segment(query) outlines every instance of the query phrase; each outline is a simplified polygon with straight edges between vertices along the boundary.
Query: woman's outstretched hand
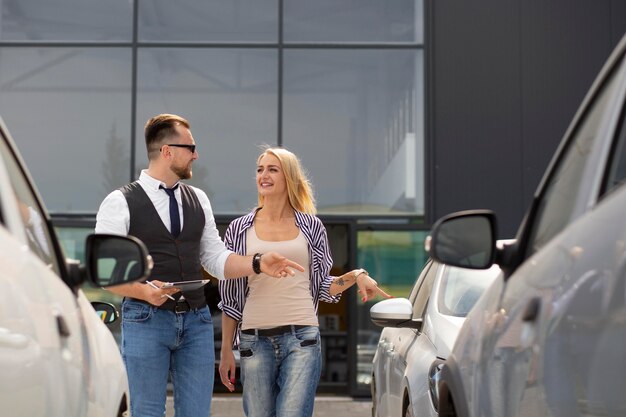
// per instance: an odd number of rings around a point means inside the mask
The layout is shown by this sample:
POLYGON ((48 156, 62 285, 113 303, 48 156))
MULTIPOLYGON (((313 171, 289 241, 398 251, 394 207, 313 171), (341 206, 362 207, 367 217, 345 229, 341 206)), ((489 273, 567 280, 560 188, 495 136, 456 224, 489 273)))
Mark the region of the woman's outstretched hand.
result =
POLYGON ((370 277, 366 271, 362 270, 355 270, 358 274, 356 277, 356 283, 358 288, 358 292, 361 296, 361 300, 365 302, 379 295, 385 298, 394 298, 378 287, 377 283, 374 279, 370 277))

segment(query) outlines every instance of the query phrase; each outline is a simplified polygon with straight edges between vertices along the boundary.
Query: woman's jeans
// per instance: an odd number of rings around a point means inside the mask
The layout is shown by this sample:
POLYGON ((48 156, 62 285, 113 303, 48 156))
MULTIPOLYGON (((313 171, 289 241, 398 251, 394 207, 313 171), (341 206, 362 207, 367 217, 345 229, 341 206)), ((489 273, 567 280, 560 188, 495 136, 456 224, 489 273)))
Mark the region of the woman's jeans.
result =
POLYGON ((178 314, 174 312, 155 308, 147 304, 127 299, 122 303, 122 354, 127 370, 129 382, 131 416, 136 417, 160 417, 165 416, 168 376, 171 376, 174 392, 175 417, 194 417, 209 416, 214 379, 214 341, 212 320, 208 306, 178 314))
POLYGON ((291 332, 276 336, 260 336, 241 333, 239 347, 243 386, 243 403, 245 415, 249 417, 312 417, 315 395, 321 372, 321 341, 318 327, 311 326, 300 329, 292 329, 291 332))

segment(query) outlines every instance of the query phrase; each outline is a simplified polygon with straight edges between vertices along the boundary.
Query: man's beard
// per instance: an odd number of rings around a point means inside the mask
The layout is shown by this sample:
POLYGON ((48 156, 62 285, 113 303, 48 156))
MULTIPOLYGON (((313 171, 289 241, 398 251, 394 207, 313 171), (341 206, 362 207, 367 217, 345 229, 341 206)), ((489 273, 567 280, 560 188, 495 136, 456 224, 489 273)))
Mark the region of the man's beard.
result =
POLYGON ((192 172, 191 163, 190 163, 186 166, 182 167, 172 166, 171 169, 179 178, 184 180, 192 178, 192 172))

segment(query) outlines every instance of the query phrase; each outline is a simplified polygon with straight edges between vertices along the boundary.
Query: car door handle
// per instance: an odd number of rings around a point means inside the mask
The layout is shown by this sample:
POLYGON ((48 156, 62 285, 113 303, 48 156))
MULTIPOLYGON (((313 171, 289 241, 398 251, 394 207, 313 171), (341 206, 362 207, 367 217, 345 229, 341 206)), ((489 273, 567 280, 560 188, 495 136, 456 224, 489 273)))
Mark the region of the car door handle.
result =
POLYGON ((58 332, 61 337, 66 338, 70 336, 71 334, 69 327, 63 316, 59 315, 56 316, 57 328, 58 332))
POLYGON ((526 307, 522 316, 522 322, 534 322, 538 318, 541 308, 541 297, 534 297, 527 303, 526 307))

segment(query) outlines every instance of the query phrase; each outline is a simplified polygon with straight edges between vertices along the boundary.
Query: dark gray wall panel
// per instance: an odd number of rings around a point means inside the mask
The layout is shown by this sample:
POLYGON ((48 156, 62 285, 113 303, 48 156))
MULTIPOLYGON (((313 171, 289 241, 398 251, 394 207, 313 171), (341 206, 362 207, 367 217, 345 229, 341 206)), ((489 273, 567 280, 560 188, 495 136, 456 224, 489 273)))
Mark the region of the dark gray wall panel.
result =
POLYGON ((524 203, 528 205, 551 158, 581 102, 603 64, 614 47, 609 26, 611 15, 609 2, 582 0, 523 0, 521 10, 521 33, 522 55, 521 63, 523 151, 521 155, 524 169, 522 176, 524 203))
MULTIPOLYGON (((431 181, 435 218, 453 211, 472 208, 489 208, 497 211, 503 223, 510 223, 521 215, 522 196, 516 190, 521 190, 521 117, 519 80, 520 76, 519 8, 514 0, 498 0, 484 1, 477 7, 476 2, 463 2, 434 0, 432 4, 432 90, 433 94, 431 149, 434 158, 431 181)), ((505 231, 509 235, 513 233, 510 229, 505 231)))
POLYGON ((612 0, 610 4, 611 4, 611 24, 610 24, 612 39, 612 44, 615 46, 626 32, 626 0, 612 0))
POLYGON ((429 129, 431 221, 452 211, 473 208, 490 208, 498 213, 501 237, 513 236, 551 157, 587 90, 612 49, 626 30, 626 0, 597 1, 585 0, 520 0, 465 2, 450 0, 432 0, 430 4, 429 73, 430 90, 429 129))

